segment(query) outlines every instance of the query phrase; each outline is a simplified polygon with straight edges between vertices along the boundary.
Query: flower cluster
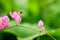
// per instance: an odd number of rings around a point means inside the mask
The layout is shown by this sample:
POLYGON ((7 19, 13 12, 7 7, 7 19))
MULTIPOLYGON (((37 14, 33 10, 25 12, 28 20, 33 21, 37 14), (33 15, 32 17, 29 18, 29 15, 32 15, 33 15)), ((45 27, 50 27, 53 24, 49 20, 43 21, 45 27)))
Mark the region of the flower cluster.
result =
POLYGON ((39 25, 41 27, 40 32, 44 32, 45 28, 44 29, 44 24, 42 20, 41 19, 38 23, 38 27, 39 25))
MULTIPOLYGON (((9 28, 10 27, 9 22, 9 17, 7 16, 2 16, 4 17, 0 17, 0 30, 4 29, 5 28, 9 28)), ((17 26, 21 21, 21 12, 10 12, 10 16, 15 20, 17 26)), ((43 21, 40 20, 38 23, 39 24, 37 25, 41 27, 40 32, 43 32, 45 30, 43 21)))
POLYGON ((5 29, 3 28, 8 28, 9 26, 9 17, 7 16, 3 16, 5 17, 0 17, 0 30, 5 29))
MULTIPOLYGON (((3 30, 5 28, 9 28, 10 27, 9 22, 9 17, 7 16, 2 16, 4 17, 0 17, 0 30, 3 30)), ((17 26, 19 23, 20 21, 21 23, 21 17, 20 12, 10 12, 10 16, 15 20, 17 26)))
POLYGON ((21 16, 20 12, 10 12, 10 16, 16 21, 16 25, 20 24, 18 23, 21 22, 21 16))

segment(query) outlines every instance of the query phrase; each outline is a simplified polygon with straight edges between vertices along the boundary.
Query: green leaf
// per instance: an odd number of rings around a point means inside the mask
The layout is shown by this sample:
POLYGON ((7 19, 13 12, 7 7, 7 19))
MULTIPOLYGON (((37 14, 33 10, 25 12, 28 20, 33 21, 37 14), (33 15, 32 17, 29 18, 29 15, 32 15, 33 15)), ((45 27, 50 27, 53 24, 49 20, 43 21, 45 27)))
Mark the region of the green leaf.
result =
POLYGON ((29 24, 24 23, 26 24, 20 24, 19 26, 15 26, 15 23, 13 22, 14 23, 10 22, 11 26, 10 28, 4 30, 4 32, 8 32, 13 34, 17 36, 18 39, 25 39, 23 40, 27 39, 25 40, 30 39, 31 40, 32 39, 38 36, 39 36, 39 34, 38 30, 40 30, 40 28, 36 26, 29 24), (24 26, 21 26, 22 25, 24 26))
MULTIPOLYGON (((47 31, 42 33, 39 32, 40 28, 41 27, 39 27, 35 24, 31 24, 27 23, 19 24, 19 26, 15 26, 15 22, 11 21, 10 23, 11 27, 2 31, 7 32, 14 34, 15 35, 16 35, 18 40, 31 40, 39 36, 40 35, 40 36, 44 37, 42 36, 48 34, 46 32, 47 32, 51 34, 53 35, 51 36, 57 35, 57 31, 60 32, 56 29, 57 30, 45 30, 47 31), (56 31, 56 35, 55 33, 56 31), (40 34, 39 34, 39 33, 40 33, 40 34)), ((51 38, 49 34, 48 36, 51 38)))

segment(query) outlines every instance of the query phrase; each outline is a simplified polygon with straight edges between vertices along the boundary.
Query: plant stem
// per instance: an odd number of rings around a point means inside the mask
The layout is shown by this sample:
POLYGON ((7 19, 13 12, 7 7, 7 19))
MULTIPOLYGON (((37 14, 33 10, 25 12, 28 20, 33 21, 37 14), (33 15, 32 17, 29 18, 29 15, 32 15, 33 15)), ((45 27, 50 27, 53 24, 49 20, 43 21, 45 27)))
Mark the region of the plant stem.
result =
MULTIPOLYGON (((19 26, 22 27, 27 28, 33 30, 37 32, 39 32, 39 40, 40 40, 40 31, 34 29, 26 26, 19 26)), ((56 40, 52 35, 47 32, 46 32, 49 36, 55 40, 56 40)))
POLYGON ((37 32, 41 32, 37 30, 26 26, 20 26, 22 27, 30 29, 36 31, 37 32))
MULTIPOLYGON (((29 27, 24 26, 20 26, 26 28, 39 32, 39 36, 40 34, 40 31, 34 29, 29 27)), ((56 40, 52 35, 47 32, 46 32, 49 36, 55 40, 56 40)), ((40 35, 39 37, 40 40, 40 35)))

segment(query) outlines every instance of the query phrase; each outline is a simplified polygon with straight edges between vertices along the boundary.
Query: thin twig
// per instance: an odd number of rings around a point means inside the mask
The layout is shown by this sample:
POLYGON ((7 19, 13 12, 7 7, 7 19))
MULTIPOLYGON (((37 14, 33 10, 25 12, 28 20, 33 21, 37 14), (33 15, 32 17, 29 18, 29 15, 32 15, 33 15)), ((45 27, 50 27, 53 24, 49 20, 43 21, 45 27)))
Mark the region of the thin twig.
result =
POLYGON ((22 27, 30 29, 36 31, 37 32, 41 32, 37 30, 26 26, 20 26, 22 27))

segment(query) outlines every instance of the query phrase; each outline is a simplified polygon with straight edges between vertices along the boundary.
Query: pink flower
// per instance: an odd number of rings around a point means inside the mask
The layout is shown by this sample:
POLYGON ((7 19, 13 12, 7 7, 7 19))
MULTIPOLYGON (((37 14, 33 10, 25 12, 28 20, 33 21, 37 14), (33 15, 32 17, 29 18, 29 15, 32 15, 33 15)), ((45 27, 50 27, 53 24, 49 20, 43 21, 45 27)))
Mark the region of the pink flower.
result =
POLYGON ((9 20, 8 16, 4 16, 3 18, 3 22, 8 23, 9 21, 9 20))
POLYGON ((10 16, 14 19, 19 16, 20 18, 20 12, 10 12, 10 16))
POLYGON ((45 30, 45 28, 43 27, 41 27, 40 32, 44 32, 45 30))
POLYGON ((41 27, 40 32, 44 32, 45 28, 44 29, 44 24, 42 20, 41 19, 38 23, 38 27, 39 25, 41 27))
POLYGON ((9 26, 8 21, 9 23, 9 19, 8 16, 3 16, 5 17, 0 17, 0 30, 5 29, 3 28, 8 28, 9 26))
POLYGON ((20 12, 10 12, 10 16, 14 19, 15 19, 16 23, 22 22, 21 21, 21 17, 20 12))
POLYGON ((21 23, 21 17, 17 16, 19 17, 16 17, 15 21, 19 23, 20 21, 21 23))
POLYGON ((39 24, 37 25, 42 27, 44 24, 42 20, 41 20, 37 23, 39 24))
POLYGON ((4 29, 3 25, 4 26, 3 20, 2 22, 2 17, 0 17, 0 30, 4 29))

